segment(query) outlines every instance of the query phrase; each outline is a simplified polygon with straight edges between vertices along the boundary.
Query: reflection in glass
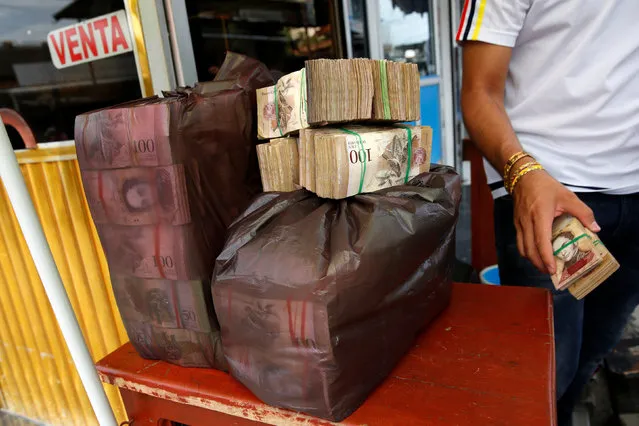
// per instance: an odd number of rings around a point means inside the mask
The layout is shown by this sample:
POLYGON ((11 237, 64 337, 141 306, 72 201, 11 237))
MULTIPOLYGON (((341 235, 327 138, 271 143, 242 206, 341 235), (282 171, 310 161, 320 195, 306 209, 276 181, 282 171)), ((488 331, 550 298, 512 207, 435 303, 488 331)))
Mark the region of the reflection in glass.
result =
POLYGON ((387 60, 418 63, 420 75, 431 75, 436 73, 433 28, 430 10, 431 0, 379 0, 379 11, 381 20, 380 29, 384 55, 387 60))
POLYGON ((354 58, 365 57, 369 57, 368 40, 366 29, 365 0, 346 0, 348 7, 348 17, 350 26, 352 53, 354 58))
POLYGON ((226 51, 232 51, 253 57, 263 62, 278 76, 303 68, 305 60, 317 58, 337 58, 340 54, 335 35, 336 0, 242 0, 238 1, 208 0, 187 0, 187 9, 199 81, 209 80, 214 77, 223 61, 226 51))
MULTIPOLYGON (((140 89, 133 54, 129 53, 89 63, 58 70, 52 64, 46 40, 49 31, 124 8, 123 0, 0 0, 0 108, 8 108, 18 112, 31 128, 38 142, 72 139, 75 116, 84 112, 140 97, 140 89)), ((13 129, 7 128, 15 148, 23 147, 22 141, 13 129)))

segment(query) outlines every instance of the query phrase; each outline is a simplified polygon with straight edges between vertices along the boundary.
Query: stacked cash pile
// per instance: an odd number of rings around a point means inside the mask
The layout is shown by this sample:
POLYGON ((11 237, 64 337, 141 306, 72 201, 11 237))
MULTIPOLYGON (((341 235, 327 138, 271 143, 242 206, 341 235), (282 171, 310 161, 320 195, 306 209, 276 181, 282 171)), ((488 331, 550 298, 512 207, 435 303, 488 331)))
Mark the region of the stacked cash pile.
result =
POLYGON ((553 222, 552 242, 557 268, 551 278, 556 288, 562 290, 568 289, 575 298, 582 299, 600 285, 619 268, 619 264, 596 235, 586 228, 574 217, 567 215, 562 215, 553 222))
POLYGON ((400 122, 418 120, 420 115, 419 82, 419 72, 416 64, 367 59, 349 59, 337 60, 319 59, 307 61, 305 69, 283 76, 276 85, 257 90, 258 118, 258 136, 263 139, 279 137, 295 132, 313 125, 323 125, 331 123, 374 121, 400 122))
POLYGON ((219 330, 212 305, 210 282, 214 259, 222 248, 227 227, 244 209, 260 188, 254 153, 255 138, 252 134, 255 89, 273 83, 269 72, 261 63, 238 55, 229 54, 233 67, 225 63, 218 75, 229 79, 182 89, 159 98, 148 98, 80 115, 76 118, 75 139, 85 193, 108 263, 115 297, 130 339, 137 351, 144 357, 164 360, 185 366, 225 368, 219 330))
POLYGON ((420 118, 419 91, 419 74, 415 64, 365 59, 346 60, 308 60, 304 69, 285 76, 274 85, 257 91, 259 138, 274 138, 278 142, 258 146, 259 159, 264 191, 290 191, 303 187, 322 197, 337 199, 407 183, 411 178, 429 170, 432 135, 432 130, 428 127, 392 124, 399 121, 412 121, 420 118), (297 140, 298 150, 293 149, 293 140, 297 140), (298 171, 290 169, 299 163, 298 171), (349 123, 337 126, 330 123, 349 123), (288 134, 289 138, 278 138, 288 134))

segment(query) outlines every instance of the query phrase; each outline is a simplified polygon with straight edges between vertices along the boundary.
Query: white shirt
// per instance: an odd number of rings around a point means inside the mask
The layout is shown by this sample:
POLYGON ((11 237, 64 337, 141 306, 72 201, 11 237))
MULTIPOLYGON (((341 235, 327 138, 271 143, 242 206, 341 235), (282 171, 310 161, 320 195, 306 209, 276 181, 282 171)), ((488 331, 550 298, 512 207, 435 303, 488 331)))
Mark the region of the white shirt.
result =
MULTIPOLYGON (((615 194, 639 193, 639 0, 467 0, 457 37, 458 41, 475 40, 513 48, 505 94, 505 107, 520 142, 525 150, 535 156, 551 175, 574 191, 599 191, 615 194)), ((500 173, 486 163, 488 181, 496 198, 505 194, 500 173)))

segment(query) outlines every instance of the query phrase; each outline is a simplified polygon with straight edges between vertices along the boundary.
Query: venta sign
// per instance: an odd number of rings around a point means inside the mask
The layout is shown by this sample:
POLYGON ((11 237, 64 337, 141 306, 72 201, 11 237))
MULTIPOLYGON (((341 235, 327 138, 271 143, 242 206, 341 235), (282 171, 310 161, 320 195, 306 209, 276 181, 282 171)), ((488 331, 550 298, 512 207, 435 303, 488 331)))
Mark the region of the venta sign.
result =
POLYGON ((132 51, 132 42, 124 10, 115 12, 52 31, 46 36, 53 64, 59 69, 108 57, 132 51))

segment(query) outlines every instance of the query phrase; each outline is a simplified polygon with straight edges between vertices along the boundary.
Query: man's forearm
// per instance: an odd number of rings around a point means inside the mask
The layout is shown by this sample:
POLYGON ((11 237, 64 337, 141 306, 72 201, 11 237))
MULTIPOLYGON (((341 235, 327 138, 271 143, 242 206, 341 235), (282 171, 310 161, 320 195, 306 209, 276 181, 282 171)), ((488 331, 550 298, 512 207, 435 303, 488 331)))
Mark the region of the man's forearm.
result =
POLYGON ((492 165, 501 173, 505 164, 512 155, 523 150, 512 127, 504 107, 502 97, 498 94, 492 94, 485 90, 463 89, 462 94, 462 110, 466 127, 473 142, 492 165))

